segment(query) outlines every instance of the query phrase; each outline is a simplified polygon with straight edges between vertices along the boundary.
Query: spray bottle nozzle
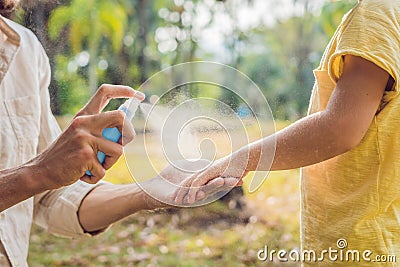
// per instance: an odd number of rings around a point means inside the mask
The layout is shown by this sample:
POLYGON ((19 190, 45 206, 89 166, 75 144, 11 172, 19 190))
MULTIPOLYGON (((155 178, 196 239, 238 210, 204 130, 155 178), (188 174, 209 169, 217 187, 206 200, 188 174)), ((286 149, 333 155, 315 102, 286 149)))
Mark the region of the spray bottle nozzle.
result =
POLYGON ((134 97, 127 100, 117 109, 124 111, 126 115, 126 119, 131 120, 132 120, 141 102, 145 99, 145 95, 141 92, 139 92, 137 91, 134 97))

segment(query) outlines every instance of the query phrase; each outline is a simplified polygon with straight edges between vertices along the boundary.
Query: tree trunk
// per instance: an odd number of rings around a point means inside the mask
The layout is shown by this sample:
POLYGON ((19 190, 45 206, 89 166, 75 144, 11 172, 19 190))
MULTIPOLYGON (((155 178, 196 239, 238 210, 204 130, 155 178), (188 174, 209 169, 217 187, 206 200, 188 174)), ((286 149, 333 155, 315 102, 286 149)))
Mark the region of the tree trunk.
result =
MULTIPOLYGON (((22 3, 22 7, 26 10, 23 23, 25 26, 33 31, 45 49, 48 56, 52 71, 55 65, 54 57, 58 51, 59 46, 55 45, 55 43, 48 39, 47 26, 49 15, 54 8, 56 8, 59 3, 56 1, 41 1, 29 2, 27 1, 22 3)), ((52 72, 51 82, 49 87, 49 91, 51 102, 51 109, 54 114, 59 115, 61 111, 58 99, 58 92, 57 87, 54 81, 54 71, 52 72)))
POLYGON ((92 38, 89 42, 89 61, 88 70, 89 88, 92 95, 97 91, 98 84, 97 65, 97 49, 96 38, 92 38))
POLYGON ((139 26, 139 31, 137 40, 139 41, 139 53, 137 59, 137 63, 139 67, 140 71, 140 81, 139 79, 140 84, 144 83, 147 79, 147 63, 146 58, 144 53, 147 46, 148 23, 147 20, 147 5, 148 1, 146 0, 138 0, 137 4, 138 4, 139 26))

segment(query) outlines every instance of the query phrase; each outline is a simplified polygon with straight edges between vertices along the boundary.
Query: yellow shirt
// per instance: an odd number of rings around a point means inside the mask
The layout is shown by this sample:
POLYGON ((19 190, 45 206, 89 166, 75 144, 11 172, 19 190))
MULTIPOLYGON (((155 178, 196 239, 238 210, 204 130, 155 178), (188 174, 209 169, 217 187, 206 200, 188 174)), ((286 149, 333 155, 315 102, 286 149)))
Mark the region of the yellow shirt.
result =
POLYGON ((356 148, 349 152, 324 162, 303 169, 301 182, 302 202, 301 210, 302 222, 301 232, 302 250, 315 250, 317 261, 304 261, 305 266, 397 266, 400 262, 400 100, 399 93, 400 57, 400 0, 364 0, 344 17, 325 52, 319 67, 315 72, 316 82, 312 93, 309 114, 314 113, 325 109, 337 81, 341 77, 343 66, 343 56, 349 54, 363 57, 384 69, 397 81, 391 91, 386 91, 381 104, 369 129, 362 141, 356 148), (381 260, 394 261, 391 255, 395 255, 397 263, 376 263, 381 260), (323 255, 323 250, 330 250, 337 250, 330 259, 328 252, 323 255))

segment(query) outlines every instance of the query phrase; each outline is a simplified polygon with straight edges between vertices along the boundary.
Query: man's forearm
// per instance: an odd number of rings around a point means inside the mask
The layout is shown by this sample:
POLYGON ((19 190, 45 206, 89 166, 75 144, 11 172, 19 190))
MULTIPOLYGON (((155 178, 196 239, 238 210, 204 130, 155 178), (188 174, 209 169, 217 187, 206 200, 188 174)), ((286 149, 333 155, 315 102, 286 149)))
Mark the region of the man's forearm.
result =
POLYGON ((137 184, 117 185, 106 184, 95 188, 85 197, 78 212, 80 224, 88 232, 94 232, 106 228, 107 226, 141 210, 146 210, 154 208, 149 197, 141 189, 137 184))
POLYGON ((16 168, 9 169, 0 171, 0 212, 10 207, 35 195, 47 190, 40 181, 41 175, 38 170, 31 166, 22 165, 16 168))

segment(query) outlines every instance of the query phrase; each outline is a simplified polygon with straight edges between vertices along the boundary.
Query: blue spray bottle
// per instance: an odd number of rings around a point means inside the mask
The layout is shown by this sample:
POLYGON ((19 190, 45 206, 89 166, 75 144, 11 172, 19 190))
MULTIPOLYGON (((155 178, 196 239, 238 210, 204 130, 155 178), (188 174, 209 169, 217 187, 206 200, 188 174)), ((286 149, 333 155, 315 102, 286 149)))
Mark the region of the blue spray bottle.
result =
MULTIPOLYGON (((138 92, 134 97, 127 100, 118 108, 118 110, 122 110, 126 115, 126 121, 129 122, 132 120, 141 102, 144 100, 145 96, 143 93, 138 92)), ((119 131, 117 127, 113 127, 115 128, 106 128, 102 131, 102 135, 104 138, 113 142, 118 142, 122 135, 119 131)), ((106 156, 103 152, 99 151, 97 155, 97 157, 100 163, 103 164, 105 160, 106 156)), ((92 176, 91 172, 88 169, 86 172, 87 175, 92 176)))

